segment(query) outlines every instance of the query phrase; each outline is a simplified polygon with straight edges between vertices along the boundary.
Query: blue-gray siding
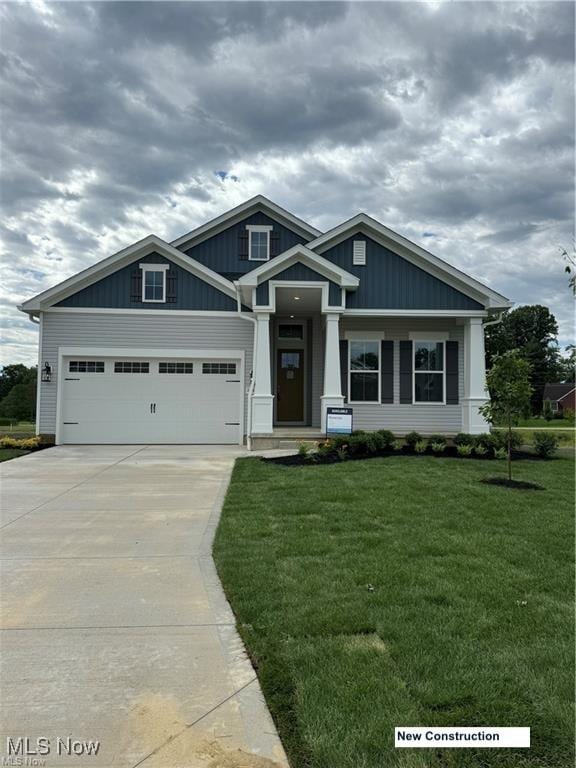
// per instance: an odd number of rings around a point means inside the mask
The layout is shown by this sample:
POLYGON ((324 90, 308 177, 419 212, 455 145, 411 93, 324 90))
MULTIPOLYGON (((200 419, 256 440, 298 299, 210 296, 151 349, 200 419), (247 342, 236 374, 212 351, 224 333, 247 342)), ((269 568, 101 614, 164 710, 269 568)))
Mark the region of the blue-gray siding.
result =
POLYGON ((246 231, 246 225, 265 225, 272 226, 279 239, 277 255, 298 244, 305 243, 309 241, 261 212, 257 212, 219 233, 203 241, 185 252, 190 256, 231 280, 260 266, 262 262, 241 259, 239 255, 239 234, 246 231))
POLYGON ((347 293, 347 308, 401 309, 478 310, 485 308, 481 304, 384 247, 365 235, 355 235, 322 253, 322 256, 360 278, 360 284, 357 290, 347 293), (352 252, 354 240, 366 240, 366 266, 353 266, 352 252))
POLYGON ((153 253, 137 260, 129 265, 81 290, 60 302, 57 306, 84 308, 123 308, 146 309, 234 311, 238 308, 234 299, 162 256, 153 253), (172 303, 147 303, 131 301, 131 275, 140 263, 169 264, 171 269, 176 273, 176 301, 172 303))
MULTIPOLYGON (((329 303, 333 306, 341 306, 341 289, 337 284, 327 280, 324 276, 304 264, 297 262, 278 273, 271 278, 272 281, 302 281, 325 282, 329 282, 329 303)), ((268 285, 269 281, 266 281, 258 286, 256 294, 258 305, 267 305, 269 302, 269 289, 268 285)))

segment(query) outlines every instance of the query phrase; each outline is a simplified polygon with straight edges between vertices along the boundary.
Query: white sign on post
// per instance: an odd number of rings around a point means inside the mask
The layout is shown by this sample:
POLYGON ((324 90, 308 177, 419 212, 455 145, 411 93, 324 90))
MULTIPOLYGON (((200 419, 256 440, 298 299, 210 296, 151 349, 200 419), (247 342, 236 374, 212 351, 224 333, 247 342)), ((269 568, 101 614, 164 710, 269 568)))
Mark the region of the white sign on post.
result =
POLYGON ((353 408, 341 408, 327 407, 326 432, 327 436, 332 435, 347 435, 352 433, 352 422, 353 408))

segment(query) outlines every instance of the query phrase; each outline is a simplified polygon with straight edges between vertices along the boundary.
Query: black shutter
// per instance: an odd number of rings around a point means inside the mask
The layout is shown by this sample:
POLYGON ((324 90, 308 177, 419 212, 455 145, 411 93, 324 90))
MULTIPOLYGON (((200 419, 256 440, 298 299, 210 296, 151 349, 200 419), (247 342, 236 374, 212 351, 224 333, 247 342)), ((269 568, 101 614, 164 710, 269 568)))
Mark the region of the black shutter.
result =
POLYGON ((340 340, 339 344, 340 354, 341 387, 343 397, 345 402, 348 402, 348 340, 340 340))
POLYGON ((446 403, 450 405, 456 405, 459 403, 458 382, 458 341, 447 341, 445 346, 446 348, 446 403))
POLYGON ((400 404, 412 404, 412 384, 413 362, 413 341, 400 341, 400 404))
POLYGON ((137 302, 142 302, 142 270, 138 269, 133 269, 131 273, 130 286, 130 302, 134 303, 137 302))
POLYGON ((270 257, 279 255, 280 251, 280 235, 278 231, 272 230, 270 233, 270 257))
POLYGON ((394 351, 394 342, 391 340, 383 340, 381 343, 381 403, 386 404, 392 404, 394 401, 393 391, 394 351))
POLYGON ((239 252, 239 258, 242 260, 248 260, 249 239, 249 234, 247 230, 241 229, 239 232, 239 240, 238 244, 239 252))
POLYGON ((177 303, 177 274, 176 270, 171 269, 167 271, 166 278, 166 303, 177 303))

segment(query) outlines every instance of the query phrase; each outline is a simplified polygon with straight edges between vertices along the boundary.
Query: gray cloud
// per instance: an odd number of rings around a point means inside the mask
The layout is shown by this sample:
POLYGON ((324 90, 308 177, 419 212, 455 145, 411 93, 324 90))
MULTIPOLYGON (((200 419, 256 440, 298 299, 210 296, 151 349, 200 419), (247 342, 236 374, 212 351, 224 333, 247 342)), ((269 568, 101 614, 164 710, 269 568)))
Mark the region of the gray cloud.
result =
POLYGON ((1 7, 0 85, 3 102, 2 197, 6 277, 0 297, 0 313, 10 329, 6 355, 29 359, 34 329, 8 307, 152 231, 171 239, 256 193, 263 193, 324 229, 363 210, 521 302, 548 302, 561 321, 564 340, 572 337, 572 307, 556 245, 572 243, 574 108, 574 6, 569 3, 199 3, 80 3, 8 4, 1 7))

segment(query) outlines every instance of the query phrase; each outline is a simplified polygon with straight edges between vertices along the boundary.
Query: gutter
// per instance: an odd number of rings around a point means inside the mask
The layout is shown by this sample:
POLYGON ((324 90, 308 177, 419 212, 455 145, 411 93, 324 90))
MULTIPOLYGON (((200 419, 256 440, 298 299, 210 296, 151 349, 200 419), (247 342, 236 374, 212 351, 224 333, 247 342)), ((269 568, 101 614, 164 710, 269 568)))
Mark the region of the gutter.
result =
POLYGON ((499 312, 498 313, 498 317, 497 315, 496 319, 485 322, 482 324, 484 328, 498 324, 502 323, 504 312, 508 310, 503 310, 499 312))
MULTIPOLYGON (((252 369, 250 376, 247 394, 248 398, 246 420, 247 418, 246 431, 247 449, 251 452, 252 440, 251 434, 252 424, 252 399, 255 386, 255 382, 252 369)), ((254 327, 253 340, 253 348, 252 365, 253 367, 256 353, 257 331, 257 323, 254 317, 252 317, 242 312, 241 306, 240 286, 237 280, 233 282, 236 290, 237 310, 237 316, 246 321, 252 323, 254 327)))

